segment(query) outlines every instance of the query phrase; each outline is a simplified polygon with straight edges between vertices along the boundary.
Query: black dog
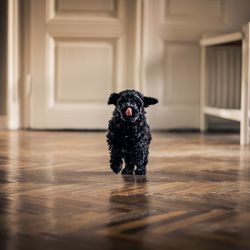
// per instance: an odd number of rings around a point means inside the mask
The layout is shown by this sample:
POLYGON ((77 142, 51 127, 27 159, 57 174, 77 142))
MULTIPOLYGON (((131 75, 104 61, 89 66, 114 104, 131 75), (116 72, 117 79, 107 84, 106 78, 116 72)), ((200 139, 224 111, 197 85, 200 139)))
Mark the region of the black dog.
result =
POLYGON ((114 173, 118 173, 122 170, 123 158, 125 162, 125 167, 122 171, 122 174, 133 174, 135 166, 136 166, 135 174, 140 175, 146 174, 146 166, 148 162, 148 152, 151 139, 151 132, 146 120, 145 113, 146 115, 145 109, 150 105, 158 103, 158 99, 143 96, 140 92, 133 90, 126 90, 119 93, 112 93, 109 98, 108 105, 113 104, 116 106, 112 118, 109 122, 107 137, 110 153, 110 166, 114 173))

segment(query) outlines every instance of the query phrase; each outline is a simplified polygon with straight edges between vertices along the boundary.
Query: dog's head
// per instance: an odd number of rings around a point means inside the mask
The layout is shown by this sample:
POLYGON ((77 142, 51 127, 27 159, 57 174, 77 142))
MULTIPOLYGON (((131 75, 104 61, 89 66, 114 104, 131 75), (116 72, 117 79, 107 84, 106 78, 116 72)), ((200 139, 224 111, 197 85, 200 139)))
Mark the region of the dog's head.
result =
POLYGON ((112 104, 116 106, 116 110, 117 110, 122 120, 126 122, 134 122, 139 118, 141 114, 144 114, 144 108, 146 108, 151 105, 158 103, 158 100, 155 98, 143 96, 140 92, 133 90, 126 90, 119 93, 112 93, 109 98, 108 103, 109 105, 112 104))

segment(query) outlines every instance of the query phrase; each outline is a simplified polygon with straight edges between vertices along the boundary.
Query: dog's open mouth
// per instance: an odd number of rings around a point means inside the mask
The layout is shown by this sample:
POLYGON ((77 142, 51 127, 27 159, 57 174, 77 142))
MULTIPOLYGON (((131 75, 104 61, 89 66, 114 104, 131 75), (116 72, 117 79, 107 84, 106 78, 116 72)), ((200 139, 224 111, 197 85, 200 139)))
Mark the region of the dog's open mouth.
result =
POLYGON ((128 117, 129 117, 133 116, 133 112, 132 108, 128 107, 125 111, 125 115, 128 117))

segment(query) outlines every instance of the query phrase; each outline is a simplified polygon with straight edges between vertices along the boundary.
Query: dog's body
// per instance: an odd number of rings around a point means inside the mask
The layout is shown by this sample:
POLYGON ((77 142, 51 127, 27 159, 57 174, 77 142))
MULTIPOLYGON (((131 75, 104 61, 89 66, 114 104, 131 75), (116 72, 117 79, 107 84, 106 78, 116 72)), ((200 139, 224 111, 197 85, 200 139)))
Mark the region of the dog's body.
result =
POLYGON ((133 174, 135 166, 136 166, 135 174, 141 175, 142 174, 146 174, 146 166, 148 162, 148 155, 149 145, 151 141, 151 134, 150 129, 146 121, 145 113, 145 108, 158 102, 157 98, 145 97, 137 91, 133 90, 127 90, 119 93, 112 93, 107 104, 114 104, 116 107, 113 113, 113 117, 109 122, 107 137, 110 153, 110 167, 115 173, 119 173, 122 168, 123 158, 125 163, 125 167, 122 171, 122 174, 133 174))

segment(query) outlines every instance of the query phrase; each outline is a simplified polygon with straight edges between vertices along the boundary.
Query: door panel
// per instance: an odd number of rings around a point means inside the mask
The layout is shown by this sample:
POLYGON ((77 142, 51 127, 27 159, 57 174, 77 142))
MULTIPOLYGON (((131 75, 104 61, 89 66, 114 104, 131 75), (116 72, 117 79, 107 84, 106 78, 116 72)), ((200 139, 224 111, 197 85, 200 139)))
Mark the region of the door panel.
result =
POLYGON ((57 0, 56 3, 56 10, 65 12, 66 11, 92 11, 109 12, 114 11, 115 5, 115 1, 113 0, 91 0, 93 1, 85 0, 69 0, 71 1, 65 0, 57 0))
POLYGON ((53 128, 57 129, 64 128, 89 129, 106 128, 108 120, 111 115, 112 107, 107 107, 107 98, 112 91, 119 91, 125 88, 136 88, 135 74, 133 73, 134 57, 136 42, 134 31, 136 27, 134 12, 129 11, 130 8, 136 9, 136 1, 128 0, 80 0, 69 1, 63 0, 31 1, 32 25, 31 29, 32 37, 32 83, 30 128, 53 128), (127 79, 132 80, 128 84, 127 79))
POLYGON ((62 102, 105 102, 108 95, 114 88, 114 81, 113 77, 114 73, 114 64, 113 60, 114 54, 114 44, 112 40, 110 41, 101 40, 97 41, 72 40, 57 40, 55 44, 55 55, 58 61, 55 70, 56 77, 55 78, 55 87, 56 91, 55 96, 55 102, 62 102), (94 93, 93 95, 93 90, 99 90, 94 93), (74 67, 72 67, 72 62, 74 63, 74 67))

